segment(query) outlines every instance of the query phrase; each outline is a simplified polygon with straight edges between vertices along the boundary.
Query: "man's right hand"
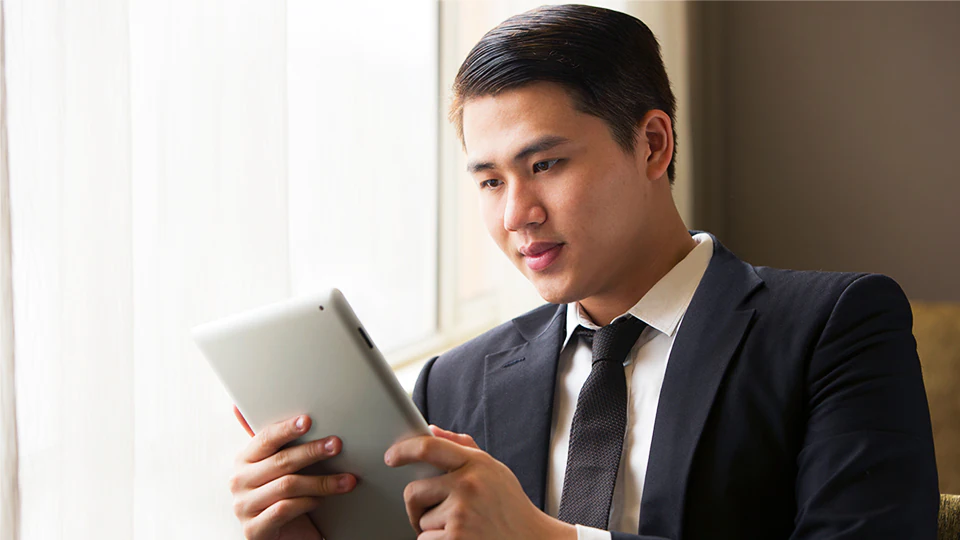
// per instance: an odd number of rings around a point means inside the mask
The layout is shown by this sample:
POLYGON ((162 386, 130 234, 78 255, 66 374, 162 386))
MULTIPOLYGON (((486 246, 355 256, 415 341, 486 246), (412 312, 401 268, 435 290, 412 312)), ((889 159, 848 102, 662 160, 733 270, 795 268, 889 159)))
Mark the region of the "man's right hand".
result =
MULTIPOLYGON (((349 474, 323 476, 303 475, 295 473, 311 464, 335 456, 341 451, 342 443, 337 437, 330 437, 280 450, 284 445, 296 439, 309 430, 311 422, 309 416, 304 415, 269 426, 253 437, 248 445, 237 456, 234 474, 230 480, 230 489, 234 497, 234 513, 242 524, 245 537, 249 540, 321 540, 320 533, 306 514, 320 505, 322 497, 350 492, 356 485, 356 478, 349 474)), ((246 423, 235 407, 235 413, 242 424, 246 423)))

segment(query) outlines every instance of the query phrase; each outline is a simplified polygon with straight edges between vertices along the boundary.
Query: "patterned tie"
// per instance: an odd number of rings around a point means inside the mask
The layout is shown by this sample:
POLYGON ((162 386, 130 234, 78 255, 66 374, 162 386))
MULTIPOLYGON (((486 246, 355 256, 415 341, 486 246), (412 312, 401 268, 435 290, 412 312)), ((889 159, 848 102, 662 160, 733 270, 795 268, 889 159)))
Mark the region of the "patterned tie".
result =
POLYGON ((576 331, 581 337, 592 338, 593 363, 591 372, 580 391, 571 429, 566 467, 558 516, 561 521, 602 529, 607 528, 626 427, 627 393, 623 362, 647 324, 629 315, 595 331, 579 326, 576 331))

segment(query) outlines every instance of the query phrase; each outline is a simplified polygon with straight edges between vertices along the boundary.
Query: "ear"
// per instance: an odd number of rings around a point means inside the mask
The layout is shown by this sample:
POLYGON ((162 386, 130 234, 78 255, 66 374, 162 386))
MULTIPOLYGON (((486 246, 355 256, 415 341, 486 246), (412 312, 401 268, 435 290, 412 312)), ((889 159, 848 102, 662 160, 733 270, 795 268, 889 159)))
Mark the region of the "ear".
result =
POLYGON ((638 124, 635 139, 635 151, 638 167, 645 171, 648 180, 658 180, 666 177, 667 170, 673 156, 674 143, 672 123, 668 115, 661 110, 655 109, 646 113, 638 124))

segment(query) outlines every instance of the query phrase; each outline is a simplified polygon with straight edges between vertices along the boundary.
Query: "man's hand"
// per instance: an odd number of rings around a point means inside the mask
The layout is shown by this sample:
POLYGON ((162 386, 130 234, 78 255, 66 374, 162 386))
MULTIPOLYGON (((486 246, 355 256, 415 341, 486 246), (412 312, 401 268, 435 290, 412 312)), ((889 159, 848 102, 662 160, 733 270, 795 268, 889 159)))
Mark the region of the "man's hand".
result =
POLYGON ((234 476, 230 479, 230 489, 234 496, 234 512, 243 526, 245 537, 250 540, 320 540, 321 535, 306 514, 320 503, 321 497, 347 493, 356 486, 356 478, 349 474, 326 476, 301 475, 296 472, 311 464, 337 455, 342 447, 340 440, 334 436, 280 450, 284 445, 295 440, 310 428, 310 417, 302 416, 268 426, 255 436, 235 406, 234 412, 241 424, 253 438, 244 450, 237 457, 234 476))
POLYGON ((559 521, 546 515, 531 503, 515 476, 507 467, 480 449, 469 435, 458 434, 430 426, 436 437, 418 437, 399 442, 391 447, 384 456, 387 466, 397 467, 417 462, 425 462, 448 472, 442 476, 411 482, 403 492, 410 523, 419 535, 417 540, 440 540, 493 539, 508 538, 574 540, 578 537, 574 526, 559 521))

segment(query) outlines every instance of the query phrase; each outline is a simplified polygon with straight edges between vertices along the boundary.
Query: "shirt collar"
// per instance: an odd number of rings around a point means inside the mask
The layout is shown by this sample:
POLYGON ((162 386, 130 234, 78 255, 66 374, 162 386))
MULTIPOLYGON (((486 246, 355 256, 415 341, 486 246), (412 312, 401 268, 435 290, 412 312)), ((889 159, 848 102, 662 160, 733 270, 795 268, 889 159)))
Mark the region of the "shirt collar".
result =
MULTIPOLYGON (((617 319, 630 314, 645 322, 651 327, 668 336, 672 336, 677 329, 708 266, 713 254, 713 241, 711 235, 704 233, 698 233, 692 237, 697 245, 676 265, 651 288, 627 313, 620 315, 617 319)), ((578 324, 594 330, 599 328, 582 309, 578 301, 568 304, 567 311, 565 344, 569 341, 578 324)))

